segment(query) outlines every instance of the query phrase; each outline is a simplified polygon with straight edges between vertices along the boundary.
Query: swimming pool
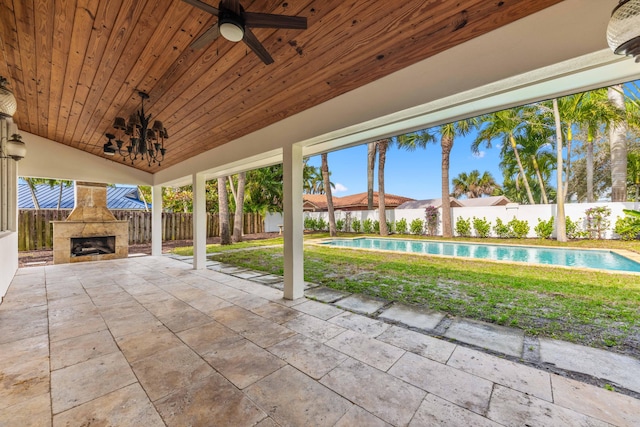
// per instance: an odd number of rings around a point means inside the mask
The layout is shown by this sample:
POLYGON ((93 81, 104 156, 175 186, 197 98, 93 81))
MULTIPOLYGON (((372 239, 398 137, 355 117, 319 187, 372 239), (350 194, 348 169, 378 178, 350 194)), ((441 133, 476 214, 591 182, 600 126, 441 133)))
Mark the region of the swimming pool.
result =
POLYGON ((640 272, 640 264, 616 253, 605 250, 588 250, 556 248, 518 246, 483 244, 444 242, 374 238, 356 238, 354 239, 334 239, 320 243, 328 246, 367 249, 383 250, 421 254, 427 254, 493 260, 543 264, 570 267, 590 268, 632 272, 640 272))

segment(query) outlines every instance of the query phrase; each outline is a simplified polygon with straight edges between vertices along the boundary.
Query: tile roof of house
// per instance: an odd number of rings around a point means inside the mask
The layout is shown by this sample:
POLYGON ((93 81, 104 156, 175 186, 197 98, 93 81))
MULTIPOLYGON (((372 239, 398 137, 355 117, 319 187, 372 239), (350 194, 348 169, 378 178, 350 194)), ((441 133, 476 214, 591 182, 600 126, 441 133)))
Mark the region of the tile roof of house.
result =
MULTIPOLYGON (((368 205, 367 194, 366 192, 342 197, 333 197, 334 209, 341 209, 357 207, 361 206, 365 208, 368 205)), ((320 209, 327 209, 326 195, 310 194, 303 194, 303 200, 305 203, 309 203, 320 209)), ((395 207, 403 203, 414 200, 410 198, 391 194, 385 192, 385 205, 389 208, 395 207)), ((374 192, 373 203, 374 207, 377 208, 379 203, 378 192, 374 192)))
MULTIPOLYGON (((117 209, 136 210, 145 209, 144 202, 138 198, 136 187, 107 187, 107 205, 108 209, 117 209)), ((51 187, 47 184, 38 184, 36 187, 36 195, 41 209, 56 209, 58 205, 60 186, 51 187)), ((24 183, 20 183, 18 187, 18 209, 34 209, 34 206, 28 184, 24 183)), ((67 187, 63 187, 60 209, 72 209, 74 206, 74 186, 67 187)), ((149 202, 147 207, 151 207, 149 202)))

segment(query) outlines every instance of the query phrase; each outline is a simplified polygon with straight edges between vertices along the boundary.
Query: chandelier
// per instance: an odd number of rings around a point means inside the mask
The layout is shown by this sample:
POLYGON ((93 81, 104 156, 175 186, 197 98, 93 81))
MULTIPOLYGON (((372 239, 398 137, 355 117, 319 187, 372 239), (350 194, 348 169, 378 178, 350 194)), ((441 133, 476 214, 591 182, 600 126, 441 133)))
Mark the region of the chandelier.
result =
POLYGON ((116 117, 113 124, 114 132, 105 134, 108 140, 103 147, 103 154, 113 156, 117 153, 122 157, 124 162, 130 160, 132 165, 137 159, 146 160, 149 167, 153 163, 158 163, 159 167, 164 159, 166 151, 164 147, 164 142, 168 137, 167 131, 164 127, 161 121, 154 121, 152 127, 149 127, 151 114, 145 116, 144 105, 144 101, 149 98, 148 94, 140 91, 138 94, 141 99, 141 108, 130 116, 128 121, 121 117, 116 117), (128 139, 128 143, 125 147, 125 139, 128 139))
POLYGON ((635 62, 640 62, 640 0, 620 0, 619 4, 613 10, 607 29, 607 40, 610 47, 615 53, 635 57, 635 62))

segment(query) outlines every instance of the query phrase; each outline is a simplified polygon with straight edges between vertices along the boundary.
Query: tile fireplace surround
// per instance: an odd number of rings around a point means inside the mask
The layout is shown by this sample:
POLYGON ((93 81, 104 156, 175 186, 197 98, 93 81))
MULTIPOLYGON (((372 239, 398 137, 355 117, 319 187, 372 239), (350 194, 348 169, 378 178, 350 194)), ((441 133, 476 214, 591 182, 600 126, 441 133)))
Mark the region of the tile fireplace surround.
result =
POLYGON ((75 191, 75 206, 66 221, 53 221, 53 252, 54 264, 58 264, 124 258, 128 257, 128 220, 118 221, 107 208, 106 184, 83 182, 76 182, 75 191), (71 240, 81 238, 108 237, 115 236, 115 249, 113 253, 72 256, 71 240))

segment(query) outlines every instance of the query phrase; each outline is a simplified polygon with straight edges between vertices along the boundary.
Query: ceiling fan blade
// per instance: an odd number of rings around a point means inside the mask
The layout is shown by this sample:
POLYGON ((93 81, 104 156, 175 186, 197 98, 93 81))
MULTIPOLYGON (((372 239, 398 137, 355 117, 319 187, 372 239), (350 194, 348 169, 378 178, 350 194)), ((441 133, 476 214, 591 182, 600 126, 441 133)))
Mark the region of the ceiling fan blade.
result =
POLYGON ((269 14, 263 13, 245 12, 243 16, 245 20, 245 25, 255 28, 275 28, 298 29, 307 29, 307 18, 305 17, 292 16, 269 14))
POLYGON ((182 0, 182 1, 202 10, 215 16, 218 16, 219 12, 218 8, 211 6, 210 5, 198 0, 182 0))
POLYGON ((256 37, 251 31, 250 29, 245 27, 243 40, 260 59, 267 65, 268 65, 274 62, 273 58, 271 56, 260 42, 256 37))
POLYGON ((219 27, 217 23, 216 23, 207 30, 201 35, 193 42, 191 43, 190 47, 195 50, 201 49, 219 37, 220 33, 219 32, 219 27))

